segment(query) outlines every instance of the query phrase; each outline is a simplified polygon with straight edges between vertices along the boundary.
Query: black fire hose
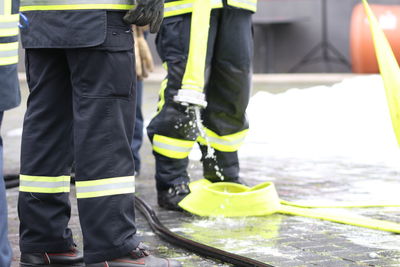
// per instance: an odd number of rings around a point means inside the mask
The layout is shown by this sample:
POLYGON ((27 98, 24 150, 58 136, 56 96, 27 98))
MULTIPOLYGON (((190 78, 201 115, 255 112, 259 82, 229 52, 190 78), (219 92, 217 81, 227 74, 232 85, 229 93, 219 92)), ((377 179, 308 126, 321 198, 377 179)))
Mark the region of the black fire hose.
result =
MULTIPOLYGON (((274 266, 260 262, 256 260, 221 250, 186 238, 174 233, 163 225, 152 208, 143 200, 140 197, 136 196, 135 206, 145 217, 154 232, 162 238, 169 242, 185 249, 209 258, 212 258, 227 263, 233 264, 234 266, 253 267, 274 267, 274 266)), ((18 187, 19 183, 18 175, 7 175, 4 177, 6 189, 18 187)))
POLYGON ((137 209, 145 216, 147 220, 154 232, 162 238, 169 242, 193 252, 201 255, 207 257, 219 260, 226 263, 234 264, 234 266, 253 267, 274 267, 274 266, 260 262, 256 260, 235 254, 222 250, 212 247, 206 245, 186 238, 174 233, 167 228, 161 223, 153 209, 143 200, 140 197, 136 196, 135 204, 137 209))

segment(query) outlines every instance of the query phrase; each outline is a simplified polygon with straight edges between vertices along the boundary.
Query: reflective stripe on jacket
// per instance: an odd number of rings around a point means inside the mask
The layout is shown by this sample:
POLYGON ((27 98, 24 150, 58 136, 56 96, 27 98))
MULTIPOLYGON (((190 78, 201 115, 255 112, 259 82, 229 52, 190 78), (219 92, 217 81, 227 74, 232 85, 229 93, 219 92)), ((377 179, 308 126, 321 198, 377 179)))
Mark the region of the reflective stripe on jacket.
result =
MULTIPOLYGON (((177 0, 175 1, 166 1, 165 5, 164 14, 165 17, 168 17, 190 13, 192 12, 194 0, 177 0)), ((233 7, 240 8, 254 12, 256 12, 257 8, 257 0, 227 0, 227 5, 233 7)), ((223 4, 222 0, 210 0, 213 9, 218 8, 222 8, 223 4)))
POLYGON ((18 54, 18 35, 19 31, 18 27, 19 17, 18 11, 19 5, 19 0, 0 0, 0 112, 17 106, 20 102, 20 96, 17 72, 18 54))
POLYGON ((128 10, 134 7, 134 0, 21 0, 21 11, 58 10, 92 10, 96 9, 109 10, 128 10))
POLYGON ((0 66, 16 64, 18 61, 18 40, 17 42, 18 28, 19 15, 17 12, 13 12, 13 0, 0 0, 0 66))

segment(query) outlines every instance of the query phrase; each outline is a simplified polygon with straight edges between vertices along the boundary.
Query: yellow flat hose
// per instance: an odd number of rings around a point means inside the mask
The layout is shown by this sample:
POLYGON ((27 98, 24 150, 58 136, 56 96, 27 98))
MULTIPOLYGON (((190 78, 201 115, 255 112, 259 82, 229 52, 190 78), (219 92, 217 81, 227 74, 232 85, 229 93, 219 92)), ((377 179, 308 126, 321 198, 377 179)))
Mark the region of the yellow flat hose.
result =
POLYGON ((400 233, 400 224, 392 222, 382 220, 372 219, 361 216, 351 215, 346 213, 318 211, 311 209, 302 208, 284 205, 283 204, 278 212, 283 214, 294 215, 325 220, 345 224, 362 227, 378 230, 387 231, 389 232, 400 233))
POLYGON ((193 4, 193 8, 191 22, 189 51, 187 63, 182 82, 182 89, 188 89, 203 92, 204 86, 206 57, 210 23, 211 9, 211 0, 196 0, 193 4))
MULTIPOLYGON (((273 183, 269 182, 262 183, 252 188, 239 184, 226 182, 212 183, 205 179, 202 179, 189 184, 191 193, 182 200, 178 205, 188 212, 201 216, 215 216, 232 217, 255 216, 264 216, 277 213, 307 217, 373 229, 397 233, 400 233, 400 224, 387 221, 368 218, 337 211, 326 211, 316 210, 312 208, 363 207, 367 207, 366 205, 357 206, 350 204, 335 204, 331 206, 323 205, 308 205, 306 206, 286 201, 280 200, 273 183)), ((368 207, 384 207, 382 203, 375 204, 369 203, 368 207)), ((388 203, 390 207, 400 207, 400 203, 388 203)))
POLYGON ((381 76, 382 76, 391 117, 396 138, 399 145, 400 145, 400 69, 395 57, 392 49, 387 39, 376 18, 366 0, 362 0, 363 2, 370 26, 376 54, 381 76))
MULTIPOLYGON (((390 232, 400 233, 400 224, 382 220, 373 219, 336 211, 325 211, 317 210, 313 208, 334 208, 385 207, 400 207, 400 203, 360 203, 324 205, 303 205, 279 199, 273 183, 268 182, 260 184, 252 188, 228 182, 213 183, 203 179, 190 184, 191 193, 178 204, 185 210, 200 216, 222 216, 227 217, 250 216, 263 216, 277 213, 307 217, 390 232)), ((389 43, 379 25, 366 0, 362 0, 369 20, 381 74, 383 79, 393 126, 399 146, 400 144, 400 69, 389 43)), ((190 63, 187 67, 183 83, 201 89, 204 85, 204 66, 198 63, 205 63, 205 54, 197 54, 205 51, 206 43, 208 32, 204 28, 195 30, 207 34, 202 37, 191 35, 191 45, 195 46, 189 51, 198 51, 195 55, 189 56, 190 63), (195 47, 196 38, 203 38, 195 47)), ((208 17, 192 18, 201 21, 209 20, 209 13, 202 3, 199 7, 197 15, 203 12, 204 17, 208 12, 208 17)), ((198 0, 195 4, 200 4, 198 0)))
POLYGON ((400 207, 400 203, 395 203, 392 201, 379 201, 379 203, 375 202, 353 202, 352 200, 351 204, 347 203, 340 203, 320 204, 296 203, 283 200, 281 200, 281 204, 295 207, 306 208, 363 208, 384 207, 400 207))

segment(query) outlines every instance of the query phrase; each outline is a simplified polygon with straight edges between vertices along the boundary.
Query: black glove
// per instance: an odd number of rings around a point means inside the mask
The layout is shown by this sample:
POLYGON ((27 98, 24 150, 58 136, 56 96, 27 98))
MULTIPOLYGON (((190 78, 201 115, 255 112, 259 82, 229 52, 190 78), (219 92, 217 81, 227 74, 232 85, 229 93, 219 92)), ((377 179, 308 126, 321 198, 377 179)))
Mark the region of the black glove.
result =
POLYGON ((164 13, 164 0, 137 0, 137 5, 135 9, 130 9, 124 17, 124 21, 129 24, 134 24, 138 26, 144 26, 150 24, 150 33, 154 33, 158 32, 162 22, 164 13))

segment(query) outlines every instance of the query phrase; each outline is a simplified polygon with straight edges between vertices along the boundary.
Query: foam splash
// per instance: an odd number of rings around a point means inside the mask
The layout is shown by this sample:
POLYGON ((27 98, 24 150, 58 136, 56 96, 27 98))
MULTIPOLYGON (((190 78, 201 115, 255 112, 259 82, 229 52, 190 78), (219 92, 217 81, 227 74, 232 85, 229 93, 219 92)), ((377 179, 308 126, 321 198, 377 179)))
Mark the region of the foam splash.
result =
POLYGON ((377 75, 369 75, 348 79, 332 86, 318 86, 305 89, 298 89, 294 88, 280 94, 272 94, 265 92, 259 92, 251 98, 247 112, 250 122, 250 128, 249 135, 239 153, 241 157, 261 156, 289 157, 313 159, 314 158, 341 158, 350 162, 383 164, 399 169, 400 153, 392 127, 384 89, 381 77, 377 75))

